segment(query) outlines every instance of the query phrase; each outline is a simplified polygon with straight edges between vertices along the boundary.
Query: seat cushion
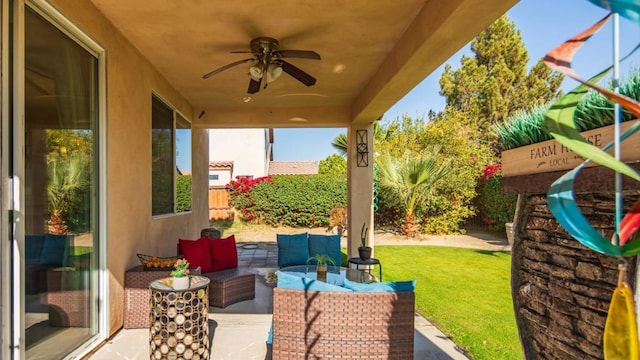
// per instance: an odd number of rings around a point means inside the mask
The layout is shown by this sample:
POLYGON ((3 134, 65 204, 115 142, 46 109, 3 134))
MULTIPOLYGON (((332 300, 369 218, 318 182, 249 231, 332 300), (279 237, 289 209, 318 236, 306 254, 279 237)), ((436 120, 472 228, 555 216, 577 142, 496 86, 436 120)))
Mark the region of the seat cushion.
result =
POLYGON ((300 234, 277 234, 278 256, 278 263, 279 267, 293 265, 302 265, 306 264, 309 258, 308 237, 308 233, 302 233, 300 234))
POLYGON ((209 245, 209 238, 204 237, 196 240, 179 239, 179 243, 180 251, 189 263, 191 267, 200 267, 202 272, 204 273, 213 271, 209 245))
POLYGON ((44 234, 38 235, 25 235, 25 260, 26 264, 40 264, 45 238, 44 234))
POLYGON ((355 292, 411 292, 415 291, 416 280, 408 281, 384 282, 379 282, 364 284, 350 281, 346 278, 344 281, 344 287, 352 290, 355 292))
POLYGON ((335 266, 341 266, 342 262, 342 259, 340 247, 340 235, 331 235, 309 234, 308 238, 309 244, 309 255, 313 256, 317 254, 325 254, 331 257, 335 262, 335 266))
POLYGON ((50 265, 59 266, 66 265, 66 259, 68 255, 70 243, 68 235, 60 235, 46 234, 45 236, 40 259, 40 264, 45 265, 50 265))
POLYGON ((309 278, 293 275, 284 271, 277 271, 277 287, 289 289, 311 291, 322 291, 345 292, 352 292, 353 290, 343 287, 335 285, 309 278))
POLYGON ((209 238, 209 248, 212 261, 213 271, 216 271, 238 267, 238 257, 235 239, 235 235, 228 236, 230 237, 219 239, 213 239, 209 238))

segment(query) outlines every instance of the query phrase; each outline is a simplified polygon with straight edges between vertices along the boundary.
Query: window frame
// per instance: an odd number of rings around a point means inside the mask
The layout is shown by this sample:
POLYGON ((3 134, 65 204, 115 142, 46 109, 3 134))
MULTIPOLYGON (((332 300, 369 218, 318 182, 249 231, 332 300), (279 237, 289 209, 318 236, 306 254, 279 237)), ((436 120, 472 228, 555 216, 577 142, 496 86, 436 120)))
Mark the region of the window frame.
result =
MULTIPOLYGON (((193 209, 178 211, 177 186, 177 179, 180 174, 177 165, 178 144, 177 129, 189 130, 189 147, 192 142, 192 121, 186 116, 175 108, 171 103, 167 101, 161 96, 155 92, 152 92, 151 101, 151 121, 151 156, 152 166, 151 206, 152 218, 188 213, 193 209), (153 159, 155 155, 154 152, 154 113, 153 109, 155 102, 164 107, 171 112, 172 123, 171 130, 171 143, 172 163, 170 168, 172 173, 171 180, 171 192, 172 196, 171 203, 171 211, 155 212, 154 207, 155 192, 154 185, 154 177, 156 173, 153 159), (177 128, 180 121, 183 125, 187 124, 189 128, 183 127, 177 128)), ((189 155, 189 160, 192 168, 192 153, 190 148, 189 155)), ((193 204, 193 192, 191 189, 191 204, 193 204)))

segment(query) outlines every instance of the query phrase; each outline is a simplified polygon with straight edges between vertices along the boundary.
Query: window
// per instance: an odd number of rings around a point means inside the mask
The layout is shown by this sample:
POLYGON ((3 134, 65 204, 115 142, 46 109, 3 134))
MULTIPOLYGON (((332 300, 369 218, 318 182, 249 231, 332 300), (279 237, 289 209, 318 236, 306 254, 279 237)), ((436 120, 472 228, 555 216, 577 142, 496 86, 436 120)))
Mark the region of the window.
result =
POLYGON ((191 210, 191 136, 190 123, 182 116, 157 97, 153 95, 152 100, 152 215, 162 215, 191 210))
POLYGON ((219 180, 219 175, 217 174, 210 174, 209 176, 209 180, 219 180))

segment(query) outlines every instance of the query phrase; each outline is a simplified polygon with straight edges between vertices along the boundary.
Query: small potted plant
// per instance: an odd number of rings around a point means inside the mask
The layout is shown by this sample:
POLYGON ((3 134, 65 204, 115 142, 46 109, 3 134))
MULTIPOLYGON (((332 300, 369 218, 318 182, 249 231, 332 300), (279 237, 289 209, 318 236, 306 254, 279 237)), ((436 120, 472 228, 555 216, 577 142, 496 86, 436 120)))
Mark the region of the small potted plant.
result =
POLYGON ((358 249, 360 259, 363 260, 367 260, 371 258, 372 250, 371 246, 367 246, 368 227, 367 229, 366 224, 366 223, 362 225, 361 234, 361 245, 358 249))
POLYGON ((178 259, 174 266, 174 270, 169 274, 173 279, 172 287, 176 290, 183 290, 189 288, 189 262, 185 259, 178 259))
POLYGON ((325 281, 326 283, 327 269, 329 264, 336 266, 336 263, 333 258, 326 254, 316 254, 307 260, 307 264, 308 263, 315 260, 316 264, 317 279, 321 281, 325 281))

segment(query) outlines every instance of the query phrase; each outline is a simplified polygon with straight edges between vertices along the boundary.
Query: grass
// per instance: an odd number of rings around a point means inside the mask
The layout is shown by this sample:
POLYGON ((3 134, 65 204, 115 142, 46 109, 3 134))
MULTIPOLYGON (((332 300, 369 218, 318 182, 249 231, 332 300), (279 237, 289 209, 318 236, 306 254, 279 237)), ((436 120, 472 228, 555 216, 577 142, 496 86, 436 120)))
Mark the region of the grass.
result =
POLYGON ((376 256, 384 266, 384 281, 417 279, 416 298, 416 310, 449 337, 475 360, 516 359, 524 359, 518 337, 510 289, 510 270, 511 256, 507 253, 470 249, 418 246, 376 246, 376 256))

